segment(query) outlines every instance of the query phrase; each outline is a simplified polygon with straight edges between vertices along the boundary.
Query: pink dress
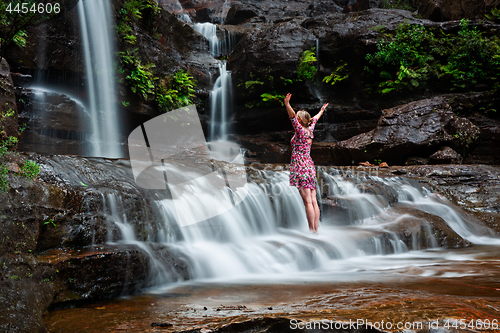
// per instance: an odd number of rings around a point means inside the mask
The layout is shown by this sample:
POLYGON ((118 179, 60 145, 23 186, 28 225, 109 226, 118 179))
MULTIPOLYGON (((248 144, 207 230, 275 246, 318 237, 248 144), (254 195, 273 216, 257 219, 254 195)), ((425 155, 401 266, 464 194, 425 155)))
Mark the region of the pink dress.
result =
POLYGON ((290 167, 290 185, 300 188, 316 189, 315 182, 316 172, 313 161, 310 155, 311 144, 314 137, 313 132, 317 119, 313 118, 311 124, 308 128, 310 133, 301 125, 295 116, 291 121, 295 131, 295 134, 291 140, 292 149, 292 153, 290 167), (312 139, 310 144, 307 139, 312 139))

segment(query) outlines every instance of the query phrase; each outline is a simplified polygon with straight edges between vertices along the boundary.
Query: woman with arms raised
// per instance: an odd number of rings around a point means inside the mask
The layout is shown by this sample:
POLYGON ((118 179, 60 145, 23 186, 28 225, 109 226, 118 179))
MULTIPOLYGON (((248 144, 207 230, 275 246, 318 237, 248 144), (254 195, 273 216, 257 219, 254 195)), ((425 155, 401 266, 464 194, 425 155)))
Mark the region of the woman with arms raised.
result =
POLYGON ((290 185, 297 187, 304 203, 307 218, 310 231, 317 233, 320 215, 319 207, 316 198, 316 188, 315 183, 316 172, 313 160, 310 155, 311 146, 313 137, 313 131, 316 123, 322 115, 327 107, 328 103, 324 104, 318 114, 311 118, 310 114, 306 111, 298 111, 297 115, 290 105, 291 94, 289 92, 284 99, 285 105, 295 131, 295 133, 291 141, 292 147, 292 154, 290 166, 290 185))

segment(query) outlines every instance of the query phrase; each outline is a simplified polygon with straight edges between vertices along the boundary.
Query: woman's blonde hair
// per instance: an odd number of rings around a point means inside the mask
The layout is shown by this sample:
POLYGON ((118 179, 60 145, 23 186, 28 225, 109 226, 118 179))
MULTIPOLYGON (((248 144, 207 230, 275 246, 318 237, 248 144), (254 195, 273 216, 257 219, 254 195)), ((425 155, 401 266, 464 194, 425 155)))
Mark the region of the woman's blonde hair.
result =
POLYGON ((297 112, 297 116, 301 119, 302 123, 307 127, 311 124, 312 120, 310 115, 307 111, 303 110, 297 112))

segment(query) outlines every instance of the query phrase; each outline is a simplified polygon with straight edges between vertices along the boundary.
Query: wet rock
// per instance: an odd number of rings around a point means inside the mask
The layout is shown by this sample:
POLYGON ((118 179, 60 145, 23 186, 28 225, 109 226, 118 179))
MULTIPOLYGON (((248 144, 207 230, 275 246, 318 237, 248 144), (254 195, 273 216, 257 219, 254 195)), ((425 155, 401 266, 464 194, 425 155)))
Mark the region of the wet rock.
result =
MULTIPOLYGON (((11 330, 28 331, 41 330, 44 326, 41 316, 50 304, 64 304, 125 293, 132 293, 144 286, 150 285, 155 277, 151 270, 154 265, 149 254, 135 245, 107 246, 101 245, 108 241, 115 241, 122 236, 115 222, 125 219, 135 227, 138 239, 142 239, 157 232, 154 221, 159 218, 151 207, 155 194, 144 192, 136 187, 128 163, 118 160, 88 159, 65 156, 42 156, 33 154, 28 157, 40 165, 41 170, 36 181, 30 181, 11 172, 7 176, 10 186, 9 192, 0 192, 0 247, 2 272, 0 300, 8 306, 0 315, 1 323, 11 330), (117 208, 121 217, 114 215, 117 208)), ((190 279, 189 261, 174 249, 159 244, 151 247, 165 267, 164 272, 172 281, 190 279)), ((28 156, 21 154, 8 156, 7 163, 22 165, 28 156)))
POLYGON ((464 209, 467 213, 484 222, 486 225, 500 234, 500 199, 500 187, 497 180, 500 179, 500 168, 494 166, 478 165, 441 165, 439 166, 411 166, 403 168, 407 172, 406 176, 415 178, 420 177, 420 181, 424 181, 436 191, 446 197, 458 206, 464 209))
POLYGON ((496 165, 500 164, 500 120, 478 113, 468 117, 471 122, 480 128, 481 132, 481 144, 475 149, 471 153, 465 160, 465 163, 472 164, 487 164, 496 165))
POLYGON ((360 11, 365 10, 370 8, 370 4, 369 0, 349 0, 347 1, 341 1, 341 3, 346 3, 344 8, 343 9, 343 13, 347 13, 360 11))
POLYGON ((244 6, 241 4, 237 3, 232 5, 228 12, 225 23, 227 24, 234 25, 240 24, 254 17, 258 16, 260 11, 256 8, 249 8, 248 6, 244 6))
POLYGON ((444 147, 443 149, 439 150, 430 156, 429 159, 431 164, 461 164, 463 159, 461 158, 463 157, 451 148, 449 147, 444 147))
POLYGON ((342 12, 343 8, 341 7, 333 1, 315 0, 313 1, 312 1, 308 8, 310 10, 309 15, 309 16, 314 17, 322 15, 329 13, 342 12))
POLYGON ((429 164, 429 159, 420 157, 408 157, 404 164, 407 165, 425 165, 429 164))
POLYGON ((435 98, 414 102, 390 109, 384 110, 376 128, 370 132, 362 134, 338 143, 334 151, 335 161, 340 164, 349 164, 353 161, 358 162, 367 160, 382 159, 391 164, 402 164, 410 155, 428 156, 436 151, 441 145, 448 145, 456 150, 467 154, 478 144, 480 137, 480 132, 479 128, 466 119, 457 117, 452 111, 447 98, 443 97, 435 97, 435 98))
MULTIPOLYGON (((263 26, 246 34, 241 40, 233 52, 229 60, 229 65, 233 71, 233 81, 240 82, 251 80, 250 74, 262 79, 266 76, 270 76, 275 77, 278 83, 280 77, 291 78, 296 77, 297 66, 299 58, 303 51, 310 48, 315 45, 315 36, 299 24, 303 21, 299 19, 288 19, 270 26, 263 26)), ((241 104, 247 101, 245 88, 237 88, 235 92, 237 100, 242 100, 241 104)), ((248 113, 248 108, 244 110, 248 113)))
POLYGON ((0 121, 0 140, 4 140, 11 136, 18 137, 18 131, 17 108, 13 82, 10 73, 10 68, 5 58, 2 58, 0 62, 0 112, 1 116, 0 121))
POLYGON ((85 126, 91 122, 90 117, 80 102, 64 94, 50 91, 22 88, 16 88, 16 96, 19 102, 19 120, 25 128, 20 138, 19 148, 23 151, 35 152, 49 154, 72 154, 81 155, 85 154, 84 146, 83 142, 88 141, 92 132, 85 126))
POLYGON ((2 251, 0 257, 0 263, 1 267, 0 274, 0 301, 2 304, 2 311, 0 311, 0 331, 5 332, 46 332, 45 324, 42 316, 52 301, 57 289, 54 279, 56 272, 54 268, 38 264, 33 255, 25 256, 8 254, 2 251))
POLYGON ((395 232, 410 250, 419 250, 436 247, 445 248, 459 248, 468 247, 472 245, 469 241, 464 239, 459 235, 440 217, 403 204, 397 204, 392 208, 397 212, 404 216, 397 224, 389 224, 384 227, 387 231, 395 232))
POLYGON ((500 1, 496 0, 491 1, 483 0, 475 1, 477 0, 461 0, 457 1, 453 0, 417 0, 416 3, 418 7, 418 12, 422 17, 437 21, 459 20, 463 18, 473 19, 478 18, 483 18, 484 14, 488 14, 494 8, 500 5, 500 1))

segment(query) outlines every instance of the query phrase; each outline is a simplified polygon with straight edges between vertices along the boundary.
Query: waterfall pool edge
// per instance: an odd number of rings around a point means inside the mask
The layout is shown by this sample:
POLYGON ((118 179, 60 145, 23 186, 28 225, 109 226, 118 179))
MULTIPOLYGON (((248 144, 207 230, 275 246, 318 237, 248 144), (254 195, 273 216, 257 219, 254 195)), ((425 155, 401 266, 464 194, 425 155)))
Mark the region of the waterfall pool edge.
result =
MULTIPOLYGON (((372 323, 389 322, 422 323, 423 328, 436 321, 442 329, 448 323, 452 329, 452 319, 466 319, 467 324, 472 320, 497 320, 500 307, 500 289, 497 282, 500 278, 498 248, 478 246, 449 252, 458 256, 474 254, 475 260, 455 260, 432 266, 435 274, 431 276, 425 276, 415 267, 387 272, 384 279, 373 277, 373 281, 337 282, 306 282, 266 284, 256 283, 189 282, 155 293, 143 293, 139 295, 118 298, 85 305, 75 308, 50 311, 43 317, 50 332, 157 332, 159 328, 151 327, 151 323, 168 323, 174 325, 161 331, 180 331, 195 329, 216 330, 225 325, 236 325, 260 318, 271 318, 261 324, 270 326, 280 318, 308 321, 334 320, 338 321, 361 320, 372 323)), ((230 331, 239 331, 236 326, 230 331)))

